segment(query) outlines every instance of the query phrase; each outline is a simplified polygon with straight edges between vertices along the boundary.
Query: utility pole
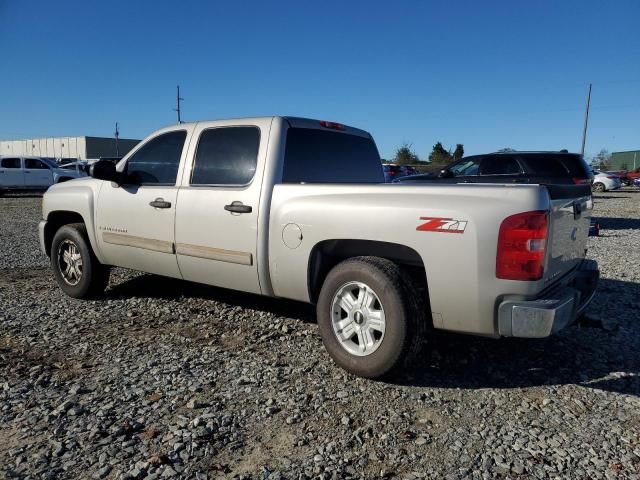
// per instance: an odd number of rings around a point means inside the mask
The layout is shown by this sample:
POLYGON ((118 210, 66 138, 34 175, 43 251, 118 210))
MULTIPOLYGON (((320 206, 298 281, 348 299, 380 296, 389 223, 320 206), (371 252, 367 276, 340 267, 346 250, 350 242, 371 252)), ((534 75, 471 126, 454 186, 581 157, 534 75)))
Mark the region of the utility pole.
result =
POLYGON ((118 122, 116 122, 115 125, 115 134, 114 132, 115 138, 115 143, 116 157, 119 158, 119 131, 118 122))
POLYGON ((180 102, 184 100, 184 98, 180 97, 180 88, 178 84, 177 87, 177 107, 173 110, 177 112, 177 114, 178 124, 182 123, 181 118, 181 109, 180 102))
POLYGON ((587 99, 585 115, 583 131, 582 139, 582 143, 581 154, 584 155, 586 139, 587 128, 588 126, 588 121, 590 105, 590 101, 592 86, 590 82, 589 86, 587 99))

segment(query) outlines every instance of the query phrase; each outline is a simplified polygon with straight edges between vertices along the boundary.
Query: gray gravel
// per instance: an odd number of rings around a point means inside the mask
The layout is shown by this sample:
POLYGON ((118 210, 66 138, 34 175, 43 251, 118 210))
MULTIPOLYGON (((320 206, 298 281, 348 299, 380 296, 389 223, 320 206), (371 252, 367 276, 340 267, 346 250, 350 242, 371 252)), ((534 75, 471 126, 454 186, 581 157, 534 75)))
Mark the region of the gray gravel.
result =
POLYGON ((101 301, 78 301, 65 297, 55 285, 46 260, 38 254, 36 226, 40 216, 40 198, 0 197, 0 478, 198 478, 296 479, 301 478, 640 478, 640 272, 640 190, 598 195, 595 209, 603 229, 600 237, 590 239, 590 255, 601 263, 603 282, 586 320, 546 340, 493 340, 436 333, 422 361, 391 381, 377 382, 354 378, 333 365, 321 346, 311 306, 285 301, 278 301, 115 269, 107 294, 101 301))

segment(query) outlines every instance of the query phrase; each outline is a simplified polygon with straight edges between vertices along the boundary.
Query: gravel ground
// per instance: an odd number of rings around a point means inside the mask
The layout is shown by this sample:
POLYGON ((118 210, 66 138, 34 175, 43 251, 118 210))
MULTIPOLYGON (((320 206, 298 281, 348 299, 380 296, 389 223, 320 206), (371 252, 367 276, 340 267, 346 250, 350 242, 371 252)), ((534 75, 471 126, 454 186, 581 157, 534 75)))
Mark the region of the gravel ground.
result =
POLYGON ((640 267, 640 191, 630 190, 596 196, 595 211, 603 229, 600 237, 590 239, 590 256, 600 263, 603 281, 585 321, 545 340, 493 340, 438 333, 432 338, 433 348, 414 367, 388 382, 375 382, 352 377, 333 365, 322 347, 311 306, 273 300, 115 269, 106 297, 99 301, 79 301, 65 297, 56 286, 45 259, 39 254, 36 229, 42 199, 35 197, 0 197, 0 478, 271 478, 640 478, 640 267))

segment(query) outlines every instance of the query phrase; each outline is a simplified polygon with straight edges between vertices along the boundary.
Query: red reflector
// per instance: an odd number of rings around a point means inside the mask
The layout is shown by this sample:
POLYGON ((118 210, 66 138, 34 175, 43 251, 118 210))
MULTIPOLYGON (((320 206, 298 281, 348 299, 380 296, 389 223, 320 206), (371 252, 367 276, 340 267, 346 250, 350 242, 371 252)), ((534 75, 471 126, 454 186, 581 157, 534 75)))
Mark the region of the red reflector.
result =
POLYGON ((589 179, 579 178, 580 177, 576 177, 572 178, 573 183, 578 185, 580 184, 584 184, 589 183, 589 179))
POLYGON ((319 122, 322 127, 327 128, 338 130, 345 130, 345 126, 342 124, 334 122, 325 121, 321 121, 319 122))
POLYGON ((548 230, 548 217, 546 211, 535 211, 517 214, 506 218, 501 224, 499 233, 496 264, 496 277, 501 279, 530 281, 542 279, 544 272, 544 263, 548 230))

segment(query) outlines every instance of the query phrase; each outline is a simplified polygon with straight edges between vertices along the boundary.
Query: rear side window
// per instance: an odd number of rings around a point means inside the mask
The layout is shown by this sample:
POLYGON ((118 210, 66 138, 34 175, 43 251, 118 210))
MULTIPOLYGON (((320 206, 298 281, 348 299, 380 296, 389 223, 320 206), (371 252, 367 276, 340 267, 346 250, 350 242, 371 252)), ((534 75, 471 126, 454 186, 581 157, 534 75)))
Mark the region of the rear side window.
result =
POLYGON ((49 169, 49 168, 46 164, 41 161, 37 159, 36 159, 29 158, 25 159, 25 169, 49 169))
POLYGON ((5 168, 12 169, 19 168, 21 167, 19 158, 3 158, 0 163, 0 167, 5 168))
POLYGON ((380 158, 374 142, 370 138, 324 130, 299 128, 290 128, 287 133, 287 137, 283 170, 283 183, 384 183, 384 177, 380 158))
POLYGON ((561 160, 563 164, 569 173, 573 177, 588 177, 590 171, 589 167, 582 156, 578 155, 565 155, 561 160))
POLYGON ((180 159, 186 136, 186 131, 182 130, 162 134, 154 138, 144 145, 128 160, 126 169, 130 182, 134 184, 156 185, 175 185, 180 159))
POLYGON ((487 157, 482 160, 481 167, 481 175, 498 175, 517 174, 521 173, 521 169, 516 158, 506 155, 502 155, 498 156, 487 157))
POLYGON ((192 174, 191 185, 246 185, 251 181, 255 173, 260 140, 260 129, 253 126, 239 126, 231 127, 214 128, 206 130, 201 134, 197 148, 194 168, 192 174))
POLYGON ((538 155, 530 155, 522 156, 521 160, 527 167, 528 172, 535 175, 546 176, 575 177, 584 178, 589 176, 588 166, 581 155, 568 155, 540 154, 538 155))

